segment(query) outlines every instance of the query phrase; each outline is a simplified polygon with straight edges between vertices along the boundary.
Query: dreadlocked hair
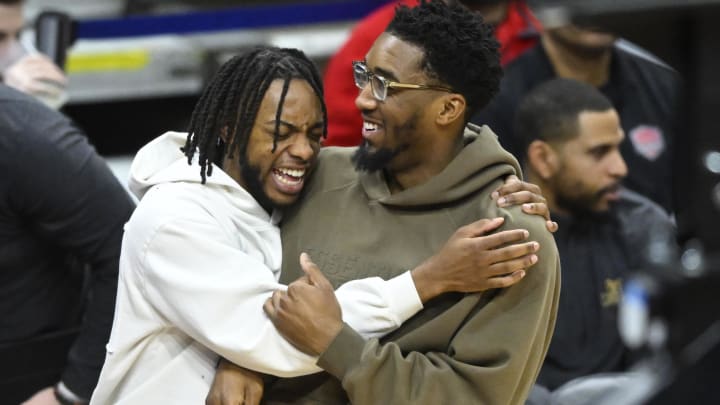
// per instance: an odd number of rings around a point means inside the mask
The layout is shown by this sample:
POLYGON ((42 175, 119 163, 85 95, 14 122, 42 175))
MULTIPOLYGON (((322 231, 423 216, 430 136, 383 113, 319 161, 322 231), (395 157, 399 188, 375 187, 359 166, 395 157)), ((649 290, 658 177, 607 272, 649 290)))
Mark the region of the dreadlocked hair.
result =
POLYGON ((498 91, 503 70, 500 64, 499 45, 493 34, 493 28, 484 22, 480 14, 469 10, 459 2, 448 4, 439 0, 422 0, 418 6, 411 8, 402 5, 397 8, 394 17, 385 31, 424 50, 424 57, 420 67, 430 78, 441 82, 464 96, 467 102, 466 119, 489 102, 498 91))
POLYGON ((273 81, 279 79, 284 81, 277 111, 273 147, 273 153, 276 148, 282 109, 291 79, 303 79, 310 85, 320 101, 323 119, 323 138, 327 133, 327 113, 323 98, 323 90, 321 78, 316 66, 302 51, 294 49, 263 46, 234 57, 224 63, 205 88, 192 113, 185 145, 181 149, 191 165, 194 154, 198 152, 198 161, 202 183, 206 183, 206 176, 212 176, 213 163, 221 167, 225 155, 232 158, 235 151, 239 152, 241 159, 245 158, 247 143, 260 106, 267 90, 273 81), (226 145, 223 138, 231 141, 230 145, 226 145))

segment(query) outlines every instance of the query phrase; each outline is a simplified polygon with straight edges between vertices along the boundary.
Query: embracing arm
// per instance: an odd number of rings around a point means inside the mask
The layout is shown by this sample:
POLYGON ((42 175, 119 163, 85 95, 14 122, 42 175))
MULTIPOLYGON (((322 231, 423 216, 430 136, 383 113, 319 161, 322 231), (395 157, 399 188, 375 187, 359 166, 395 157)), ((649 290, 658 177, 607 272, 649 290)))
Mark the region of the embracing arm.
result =
POLYGON ((449 397, 460 403, 495 404, 522 404, 535 379, 549 344, 553 329, 559 294, 559 263, 552 240, 542 239, 541 259, 522 282, 494 294, 466 296, 443 314, 392 342, 382 343, 375 339, 364 340, 345 324, 320 357, 318 364, 341 381, 351 402, 356 405, 384 403, 403 404, 425 404, 446 403, 449 397), (438 340, 446 342, 438 330, 449 330, 447 344, 436 345, 428 342, 426 335, 433 336, 439 333, 438 340), (422 348, 430 343, 431 349, 422 348))
MULTIPOLYGON (((264 302, 277 290, 283 291, 285 287, 277 283, 271 270, 263 263, 226 240, 214 219, 197 218, 180 218, 164 222, 153 234, 147 244, 138 242, 136 247, 129 246, 141 256, 144 296, 164 319, 227 360, 247 368, 279 376, 294 376, 321 371, 316 365, 316 358, 301 353, 283 338, 261 310, 264 302), (202 247, 202 254, 198 254, 198 247, 202 247)), ((347 314, 346 321, 368 336, 384 334, 398 326, 422 307, 413 279, 408 273, 387 281, 376 278, 351 282, 337 290, 340 300, 349 303, 342 308, 347 314), (415 299, 399 299, 404 294, 415 299), (345 299, 344 294, 354 299, 345 299)), ((509 231, 486 239, 489 260, 521 256, 513 262, 515 267, 525 266, 534 247, 527 243, 517 246, 494 249, 508 241, 524 239, 523 231, 509 231)), ((493 273, 471 271, 479 275, 477 285, 484 285, 493 275, 511 273, 503 264, 489 268, 493 273)), ((131 221, 126 238, 134 241, 135 231, 141 236, 147 234, 145 230, 136 231, 131 221)), ((520 275, 506 276, 507 282, 516 282, 520 275)), ((469 271, 470 267, 457 265, 460 271, 469 271)), ((182 212, 199 212, 190 206, 182 212)))
MULTIPOLYGON (((426 404, 447 403, 449 397, 460 403, 495 404, 522 404, 536 378, 548 347, 554 326, 559 290, 559 263, 553 244, 540 254, 545 258, 527 276, 524 281, 510 288, 485 295, 475 294, 465 296, 448 309, 431 318, 394 342, 381 343, 376 339, 367 340, 341 321, 337 312, 333 313, 332 294, 328 283, 315 271, 308 272, 310 283, 300 285, 281 300, 277 295, 266 305, 266 310, 280 331, 299 348, 311 353, 321 352, 318 364, 341 381, 352 404, 426 404)), ((220 389, 216 383, 212 390, 220 389)))

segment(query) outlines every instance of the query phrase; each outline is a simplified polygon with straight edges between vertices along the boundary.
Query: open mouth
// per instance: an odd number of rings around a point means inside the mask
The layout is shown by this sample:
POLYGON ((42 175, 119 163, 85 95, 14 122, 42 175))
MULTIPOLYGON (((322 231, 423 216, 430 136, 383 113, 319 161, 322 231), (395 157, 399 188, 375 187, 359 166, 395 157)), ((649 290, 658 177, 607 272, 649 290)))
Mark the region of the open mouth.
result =
POLYGON ((292 194, 298 193, 302 189, 304 182, 304 178, 306 173, 305 169, 275 168, 272 171, 273 177, 280 190, 285 193, 292 194))
POLYGON ((369 140, 377 136, 377 134, 381 133, 381 126, 377 124, 368 121, 364 121, 362 129, 362 135, 364 139, 369 140))
POLYGON ((363 131, 372 132, 376 131, 378 129, 378 125, 377 124, 366 121, 364 121, 363 124, 363 131))

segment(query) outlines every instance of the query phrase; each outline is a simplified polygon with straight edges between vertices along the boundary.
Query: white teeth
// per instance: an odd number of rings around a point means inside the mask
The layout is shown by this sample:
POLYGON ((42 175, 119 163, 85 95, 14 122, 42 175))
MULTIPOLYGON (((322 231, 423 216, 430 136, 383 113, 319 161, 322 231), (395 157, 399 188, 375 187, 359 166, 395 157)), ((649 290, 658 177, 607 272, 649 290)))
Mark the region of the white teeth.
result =
POLYGON ((276 179, 282 183, 286 184, 293 185, 297 184, 301 182, 301 179, 297 179, 297 180, 281 176, 275 176, 276 179))
POLYGON ((377 124, 372 123, 365 121, 364 120, 363 125, 364 129, 368 131, 372 131, 377 130, 377 124))
POLYGON ((278 168, 277 171, 283 174, 296 178, 301 178, 303 177, 305 173, 305 169, 296 169, 278 168))

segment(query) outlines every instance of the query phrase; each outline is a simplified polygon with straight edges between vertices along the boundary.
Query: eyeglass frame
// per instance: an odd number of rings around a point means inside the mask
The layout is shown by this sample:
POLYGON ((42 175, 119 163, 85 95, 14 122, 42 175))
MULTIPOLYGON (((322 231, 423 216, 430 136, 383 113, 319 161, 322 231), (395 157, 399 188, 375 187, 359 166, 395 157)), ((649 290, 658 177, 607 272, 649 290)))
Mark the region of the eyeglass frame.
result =
POLYGON ((369 70, 365 62, 361 61, 352 61, 353 71, 353 79, 356 86, 357 87, 362 90, 369 84, 370 84, 373 97, 379 101, 385 101, 388 93, 387 89, 394 88, 417 90, 435 90, 453 93, 455 91, 447 87, 441 86, 421 84, 411 84, 398 82, 390 80, 369 70), (356 70, 358 67, 363 70, 367 77, 367 82, 362 87, 356 79, 358 71, 356 70), (372 83, 373 78, 378 79, 384 88, 384 97, 379 97, 375 88, 372 83))

